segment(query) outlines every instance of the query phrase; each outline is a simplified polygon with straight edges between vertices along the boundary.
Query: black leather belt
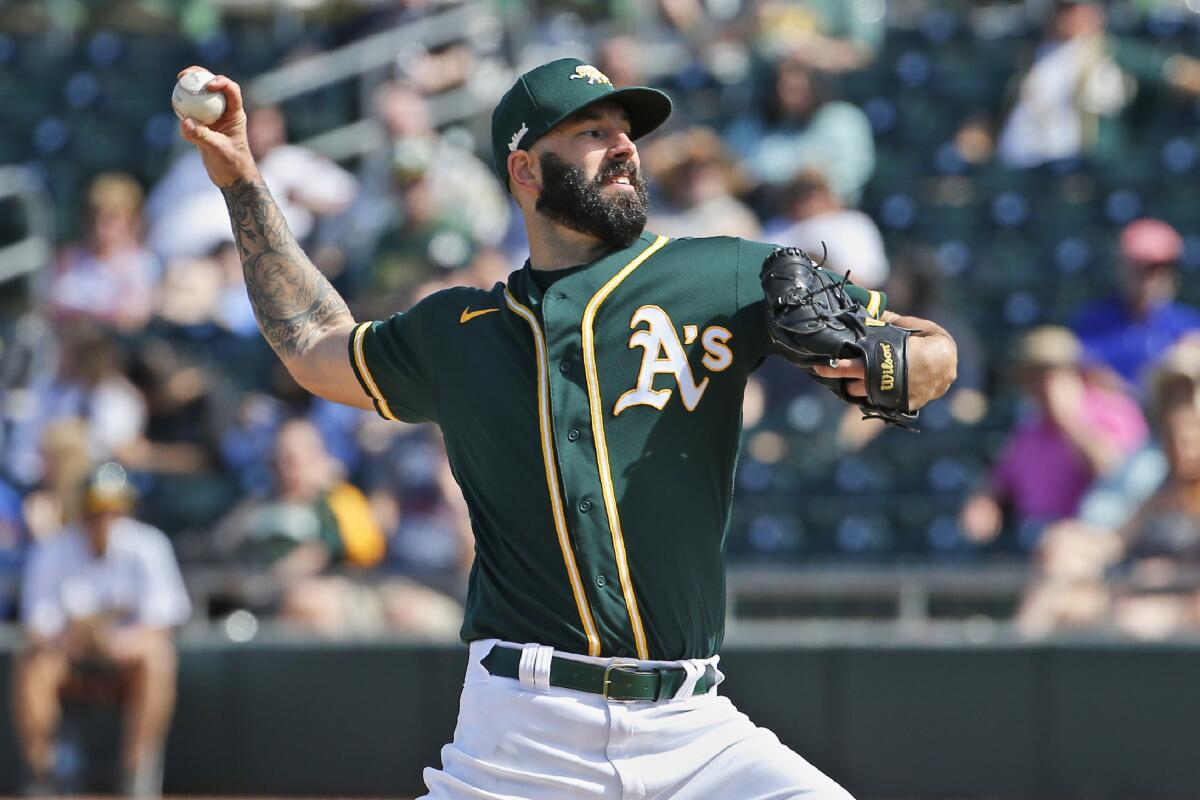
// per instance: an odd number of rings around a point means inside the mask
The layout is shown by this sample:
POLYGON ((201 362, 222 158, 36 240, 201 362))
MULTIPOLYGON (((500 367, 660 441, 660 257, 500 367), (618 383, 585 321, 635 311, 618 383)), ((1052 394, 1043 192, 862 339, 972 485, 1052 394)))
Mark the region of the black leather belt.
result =
MULTIPOLYGON (((673 697, 688 676, 683 668, 638 669, 635 665, 616 663, 606 667, 556 656, 551 659, 549 685, 600 695, 611 702, 654 702, 673 697)), ((522 650, 496 645, 481 663, 491 675, 518 679, 522 650)), ((710 665, 697 681, 693 694, 705 694, 713 684, 714 671, 710 665)))

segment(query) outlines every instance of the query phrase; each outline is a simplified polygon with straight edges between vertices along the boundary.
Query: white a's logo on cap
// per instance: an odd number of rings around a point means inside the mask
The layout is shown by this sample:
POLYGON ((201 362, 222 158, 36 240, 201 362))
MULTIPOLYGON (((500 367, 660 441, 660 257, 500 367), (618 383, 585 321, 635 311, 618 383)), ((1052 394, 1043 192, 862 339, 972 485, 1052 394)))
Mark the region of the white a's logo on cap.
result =
POLYGON ((509 152, 514 152, 518 149, 520 141, 528 131, 528 126, 523 122, 521 127, 513 136, 508 145, 509 152))
POLYGON ((575 68, 575 73, 569 76, 569 80, 582 79, 586 79, 589 84, 605 84, 611 86, 611 82, 607 76, 595 67, 590 65, 583 65, 575 68))

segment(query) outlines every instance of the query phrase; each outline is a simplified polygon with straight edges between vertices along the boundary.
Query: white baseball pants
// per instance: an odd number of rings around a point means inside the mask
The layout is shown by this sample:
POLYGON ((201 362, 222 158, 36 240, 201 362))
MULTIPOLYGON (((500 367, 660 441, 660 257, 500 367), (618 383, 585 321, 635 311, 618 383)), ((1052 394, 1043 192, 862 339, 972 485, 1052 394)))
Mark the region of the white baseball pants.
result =
MULTIPOLYGON (((625 800, 853 800, 846 791, 780 742, 772 732, 756 726, 713 688, 705 695, 691 696, 696 680, 710 663, 715 667, 718 658, 680 662, 642 662, 646 665, 687 668, 690 676, 673 699, 652 703, 617 703, 592 694, 548 686, 550 648, 514 644, 524 649, 521 680, 492 676, 480 663, 498 640, 472 642, 454 739, 441 750, 442 769, 426 768, 427 800, 566 800, 573 798, 625 800)), ((563 657, 605 665, 612 661, 559 653, 563 657)))

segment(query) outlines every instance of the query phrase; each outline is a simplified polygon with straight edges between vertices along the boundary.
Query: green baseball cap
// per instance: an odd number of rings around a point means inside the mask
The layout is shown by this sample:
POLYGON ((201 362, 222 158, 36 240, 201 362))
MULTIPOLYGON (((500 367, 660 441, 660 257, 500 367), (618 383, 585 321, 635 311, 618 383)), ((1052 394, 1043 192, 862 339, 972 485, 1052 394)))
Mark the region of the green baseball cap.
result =
POLYGON ((502 184, 508 186, 507 159, 510 153, 519 149, 527 151, 536 141, 569 116, 598 101, 609 100, 620 104, 628 115, 631 125, 630 138, 635 139, 654 130, 669 117, 672 107, 670 99, 663 91, 646 87, 614 88, 608 78, 596 68, 577 58, 563 58, 544 64, 523 74, 501 99, 493 112, 491 127, 494 168, 502 184))

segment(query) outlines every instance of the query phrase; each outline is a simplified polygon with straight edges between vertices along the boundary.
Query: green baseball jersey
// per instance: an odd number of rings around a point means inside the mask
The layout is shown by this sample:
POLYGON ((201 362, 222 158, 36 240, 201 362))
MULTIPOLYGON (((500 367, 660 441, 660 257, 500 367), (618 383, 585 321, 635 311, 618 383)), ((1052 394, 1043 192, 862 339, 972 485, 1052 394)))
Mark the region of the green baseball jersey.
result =
MULTIPOLYGON (((725 605, 724 558, 741 424, 741 404, 747 377, 773 348, 764 321, 759 270, 773 246, 734 238, 671 239, 646 233, 631 245, 565 274, 542 292, 527 265, 489 291, 460 287, 439 292, 387 320, 361 323, 352 334, 349 353, 356 374, 381 416, 410 422, 433 421, 441 426, 451 467, 469 508, 477 545, 461 636, 535 642, 582 654, 668 660, 707 657, 717 652, 723 637, 725 605)), ((847 287, 876 316, 885 304, 881 294, 847 287)))

